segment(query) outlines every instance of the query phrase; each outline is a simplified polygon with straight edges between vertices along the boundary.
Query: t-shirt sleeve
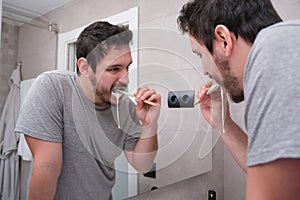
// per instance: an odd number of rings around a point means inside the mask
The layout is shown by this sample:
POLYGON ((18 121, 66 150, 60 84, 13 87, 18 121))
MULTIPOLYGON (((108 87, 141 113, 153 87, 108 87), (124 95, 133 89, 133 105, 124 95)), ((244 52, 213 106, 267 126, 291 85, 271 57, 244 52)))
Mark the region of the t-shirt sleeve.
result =
POLYGON ((23 104, 21 108, 16 126, 15 131, 21 133, 40 139, 53 142, 62 142, 63 124, 63 112, 60 93, 60 89, 59 84, 52 80, 50 76, 45 73, 43 73, 35 80, 28 92, 26 96, 23 104))
POLYGON ((300 51, 300 42, 293 39, 292 35, 288 37, 283 33, 275 29, 275 30, 264 32, 256 39, 249 57, 245 73, 244 82, 244 88, 246 104, 245 111, 245 120, 248 137, 248 144, 247 165, 250 166, 267 163, 280 158, 300 158, 300 119, 299 115, 300 111, 300 74, 298 69, 300 61, 298 54, 300 51), (290 38, 287 41, 283 42, 286 38, 290 38))

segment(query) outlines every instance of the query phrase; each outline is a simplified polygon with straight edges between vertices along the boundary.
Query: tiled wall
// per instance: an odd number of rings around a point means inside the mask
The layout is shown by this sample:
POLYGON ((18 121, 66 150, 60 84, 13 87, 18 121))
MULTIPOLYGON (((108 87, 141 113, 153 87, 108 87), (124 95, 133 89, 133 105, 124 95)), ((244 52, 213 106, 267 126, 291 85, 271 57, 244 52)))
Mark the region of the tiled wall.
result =
POLYGON ((1 43, 2 43, 1 47, 0 60, 0 92, 0 111, 2 114, 3 107, 4 105, 9 91, 8 80, 11 75, 12 71, 16 68, 17 64, 18 44, 18 40, 19 28, 16 26, 4 23, 2 23, 1 43))

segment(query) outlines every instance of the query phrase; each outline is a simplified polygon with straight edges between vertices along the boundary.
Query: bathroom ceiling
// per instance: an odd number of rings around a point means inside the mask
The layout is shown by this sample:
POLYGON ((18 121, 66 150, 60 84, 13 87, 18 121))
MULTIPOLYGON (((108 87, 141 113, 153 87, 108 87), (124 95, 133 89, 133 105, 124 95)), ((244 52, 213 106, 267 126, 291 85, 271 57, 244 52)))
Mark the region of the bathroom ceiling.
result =
POLYGON ((3 0, 2 11, 2 15, 8 17, 3 17, 3 21, 7 23, 16 23, 16 21, 9 20, 8 18, 15 18, 23 20, 30 21, 52 10, 72 1, 73 0, 3 0))

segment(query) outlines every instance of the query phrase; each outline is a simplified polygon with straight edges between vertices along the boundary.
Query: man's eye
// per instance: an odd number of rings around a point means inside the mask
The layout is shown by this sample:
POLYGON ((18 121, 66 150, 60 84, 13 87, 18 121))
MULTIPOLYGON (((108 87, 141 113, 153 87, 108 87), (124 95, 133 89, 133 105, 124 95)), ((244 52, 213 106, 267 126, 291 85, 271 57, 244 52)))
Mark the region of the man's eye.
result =
POLYGON ((196 55, 197 56, 201 58, 202 58, 202 54, 197 52, 193 50, 193 51, 196 55))
POLYGON ((113 67, 115 68, 109 68, 108 71, 117 72, 120 70, 118 67, 113 67))

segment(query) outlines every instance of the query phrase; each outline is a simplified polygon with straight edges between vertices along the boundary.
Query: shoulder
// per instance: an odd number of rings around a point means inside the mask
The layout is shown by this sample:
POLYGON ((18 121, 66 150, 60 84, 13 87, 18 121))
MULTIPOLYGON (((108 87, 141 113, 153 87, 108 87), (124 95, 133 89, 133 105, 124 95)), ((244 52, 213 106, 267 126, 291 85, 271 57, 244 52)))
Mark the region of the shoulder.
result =
POLYGON ((73 72, 57 70, 53 70, 51 71, 47 71, 40 74, 39 74, 34 82, 34 85, 39 85, 39 87, 47 87, 44 89, 53 87, 55 88, 59 87, 62 85, 66 85, 73 84, 77 77, 77 75, 73 72))
POLYGON ((282 68, 281 65, 286 62, 297 61, 296 57, 298 57, 298 53, 300 50, 300 19, 295 20, 282 22, 273 25, 261 30, 257 36, 254 42, 248 58, 246 69, 246 73, 255 66, 257 67, 257 70, 274 70, 274 66, 282 68))
POLYGON ((61 79, 72 78, 76 77, 76 74, 74 72, 58 70, 53 70, 51 71, 47 71, 40 74, 37 78, 40 79, 46 79, 57 80, 61 79))
POLYGON ((32 84, 29 91, 28 90, 28 95, 33 97, 31 98, 33 98, 37 96, 43 96, 46 98, 50 98, 57 97, 59 100, 59 96, 63 96, 65 90, 70 90, 74 85, 75 80, 76 78, 76 74, 71 72, 54 70, 50 71, 44 72, 37 76, 37 77, 32 84))
POLYGON ((296 20, 285 21, 278 23, 275 24, 265 28, 260 31, 257 36, 254 43, 254 46, 260 43, 276 42, 272 44, 272 46, 287 40, 293 40, 293 36, 294 36, 299 39, 300 27, 300 19, 296 19, 296 20))

